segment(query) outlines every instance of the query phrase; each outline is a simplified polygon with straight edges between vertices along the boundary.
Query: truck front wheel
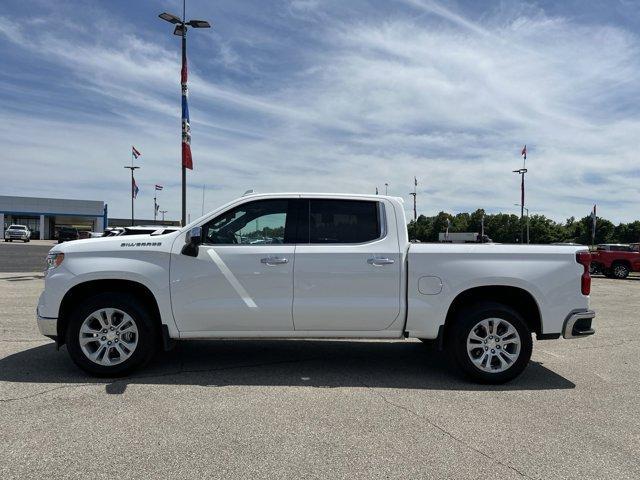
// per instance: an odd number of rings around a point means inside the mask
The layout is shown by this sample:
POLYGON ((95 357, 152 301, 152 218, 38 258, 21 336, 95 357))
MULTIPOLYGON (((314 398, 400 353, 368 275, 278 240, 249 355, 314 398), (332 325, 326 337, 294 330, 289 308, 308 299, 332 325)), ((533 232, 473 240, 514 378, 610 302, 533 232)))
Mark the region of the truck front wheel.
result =
POLYGON ((114 292, 99 294, 83 301, 72 311, 66 331, 66 343, 69 354, 76 365, 90 374, 98 376, 120 376, 125 375, 149 361, 155 352, 158 341, 158 333, 147 308, 133 296, 125 293, 114 292))
POLYGON ((509 381, 518 376, 528 364, 532 351, 532 342, 531 331, 519 313, 508 306, 492 302, 482 302, 461 310, 456 316, 447 335, 448 349, 455 362, 464 373, 473 380, 480 383, 499 384, 509 381))

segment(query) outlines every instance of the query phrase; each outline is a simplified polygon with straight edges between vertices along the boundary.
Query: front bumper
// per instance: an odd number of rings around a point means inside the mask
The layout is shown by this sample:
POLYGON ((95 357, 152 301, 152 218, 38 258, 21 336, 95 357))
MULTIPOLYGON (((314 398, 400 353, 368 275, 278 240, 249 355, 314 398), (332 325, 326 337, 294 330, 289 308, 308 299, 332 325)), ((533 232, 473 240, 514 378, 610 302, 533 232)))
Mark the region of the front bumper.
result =
POLYGON ((57 318, 49 318, 40 316, 37 311, 37 325, 39 330, 42 335, 49 337, 57 337, 57 318))
POLYGON ((562 334, 565 339, 570 339, 583 337, 592 335, 596 332, 592 327, 592 322, 595 316, 595 311, 591 310, 580 310, 571 312, 564 321, 562 334))

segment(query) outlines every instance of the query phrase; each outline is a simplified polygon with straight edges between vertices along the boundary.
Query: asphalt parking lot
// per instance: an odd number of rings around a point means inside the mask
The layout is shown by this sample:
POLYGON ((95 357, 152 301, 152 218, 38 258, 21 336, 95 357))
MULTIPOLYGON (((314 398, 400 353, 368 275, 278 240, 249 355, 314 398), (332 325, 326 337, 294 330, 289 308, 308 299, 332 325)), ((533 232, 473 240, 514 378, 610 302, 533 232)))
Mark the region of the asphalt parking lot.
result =
POLYGON ((594 279, 592 304, 598 313, 595 336, 581 340, 536 342, 532 362, 522 376, 508 385, 495 387, 468 384, 447 367, 445 357, 413 341, 201 341, 180 344, 176 350, 159 356, 149 367, 130 378, 113 381, 91 379, 73 366, 64 350, 57 352, 52 342, 38 334, 33 312, 44 281, 39 273, 0 273, 0 478, 252 478, 524 478, 541 479, 564 478, 640 479, 640 346, 640 280, 594 279))
POLYGON ((22 272, 43 271, 45 264, 45 259, 48 252, 57 242, 50 240, 33 240, 27 243, 17 242, 0 242, 0 272, 22 272))

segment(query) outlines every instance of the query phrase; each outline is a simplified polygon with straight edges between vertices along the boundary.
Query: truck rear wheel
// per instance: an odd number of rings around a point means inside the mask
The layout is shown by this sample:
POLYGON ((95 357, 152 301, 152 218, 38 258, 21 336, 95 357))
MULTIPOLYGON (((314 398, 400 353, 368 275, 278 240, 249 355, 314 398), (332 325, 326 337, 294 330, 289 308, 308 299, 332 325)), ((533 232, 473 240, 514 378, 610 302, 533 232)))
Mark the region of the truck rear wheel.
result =
POLYGON ((626 279, 630 272, 629 268, 626 264, 622 263, 617 263, 612 266, 612 273, 614 278, 621 279, 626 279))
POLYGON ((532 351, 532 342, 531 331, 519 313, 505 305, 492 302, 482 302, 464 309, 457 314, 447 336, 448 349, 455 362, 464 373, 473 380, 480 383, 499 384, 507 382, 518 376, 528 364, 532 351))
POLYGON ((158 341, 158 332, 148 311, 134 296, 124 293, 113 292, 96 295, 84 301, 75 308, 70 316, 66 331, 66 343, 69 354, 76 365, 90 374, 98 376, 120 376, 125 375, 148 362, 155 352, 158 341))

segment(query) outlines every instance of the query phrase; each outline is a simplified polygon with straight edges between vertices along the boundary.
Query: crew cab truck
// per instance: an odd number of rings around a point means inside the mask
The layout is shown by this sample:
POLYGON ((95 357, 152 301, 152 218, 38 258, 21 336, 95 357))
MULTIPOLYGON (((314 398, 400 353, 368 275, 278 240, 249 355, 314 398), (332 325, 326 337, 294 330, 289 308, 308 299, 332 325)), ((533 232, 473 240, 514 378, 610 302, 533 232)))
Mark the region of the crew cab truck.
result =
POLYGON ((385 196, 316 194, 253 194, 237 199, 171 234, 102 238, 89 241, 74 241, 55 246, 48 254, 44 289, 37 308, 37 321, 41 333, 65 345, 74 363, 98 377, 124 375, 147 362, 158 348, 169 348, 177 340, 216 338, 358 338, 391 339, 416 338, 442 346, 466 375, 479 382, 500 383, 516 377, 526 366, 532 353, 532 333, 539 339, 574 338, 593 334, 592 323, 595 313, 589 309, 589 252, 579 247, 478 244, 409 244, 402 199, 385 196))
POLYGON ((597 246, 596 251, 592 253, 591 273, 602 273, 609 278, 625 279, 633 271, 637 272, 640 271, 640 250, 636 244, 629 245, 621 244, 601 244, 597 246))

